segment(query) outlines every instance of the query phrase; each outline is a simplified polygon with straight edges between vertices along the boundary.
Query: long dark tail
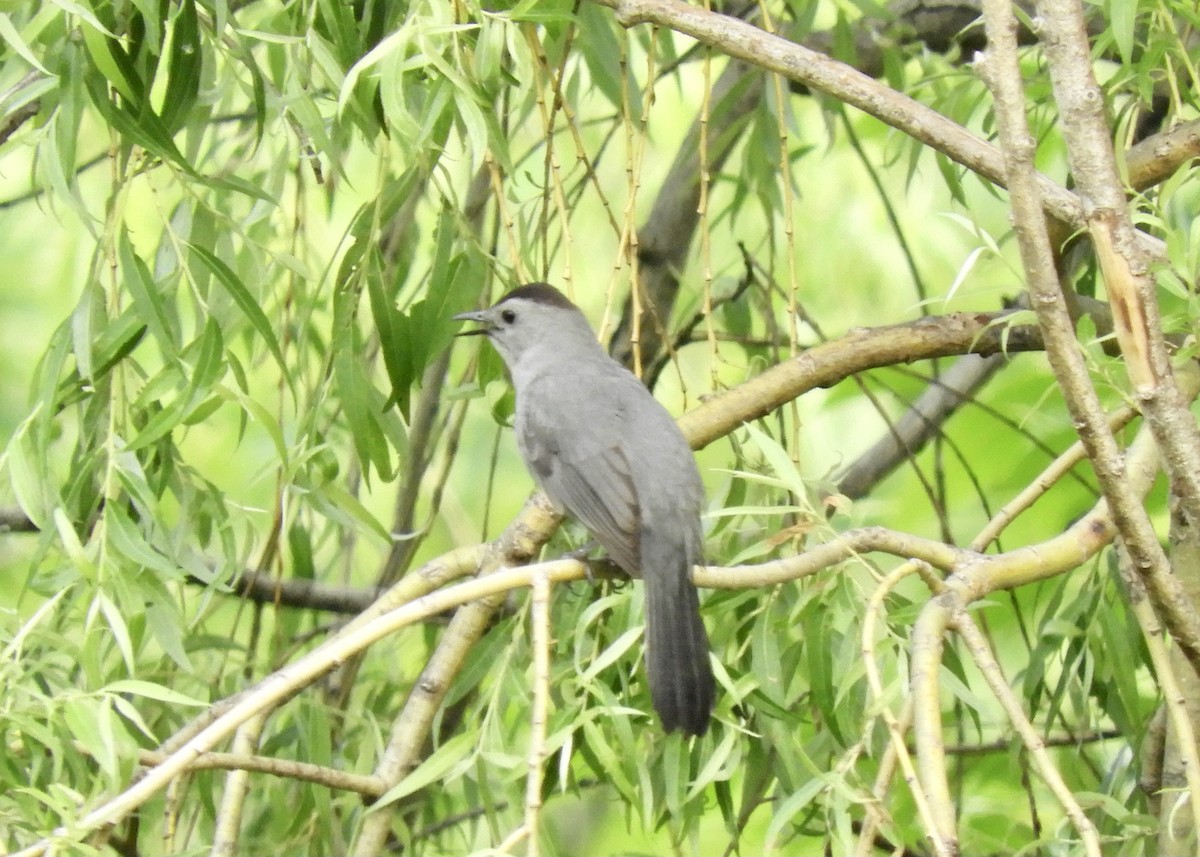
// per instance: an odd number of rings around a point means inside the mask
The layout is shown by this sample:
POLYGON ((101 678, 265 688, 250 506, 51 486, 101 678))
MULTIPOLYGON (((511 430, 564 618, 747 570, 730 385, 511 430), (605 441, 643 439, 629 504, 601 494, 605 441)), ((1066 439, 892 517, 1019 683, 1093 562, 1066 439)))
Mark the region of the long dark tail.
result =
POLYGON ((652 701, 666 732, 678 729, 689 735, 703 735, 707 730, 715 698, 715 683, 710 664, 708 638, 700 616, 697 591, 690 579, 691 563, 677 545, 661 545, 657 551, 643 533, 642 554, 646 599, 646 663, 652 701))

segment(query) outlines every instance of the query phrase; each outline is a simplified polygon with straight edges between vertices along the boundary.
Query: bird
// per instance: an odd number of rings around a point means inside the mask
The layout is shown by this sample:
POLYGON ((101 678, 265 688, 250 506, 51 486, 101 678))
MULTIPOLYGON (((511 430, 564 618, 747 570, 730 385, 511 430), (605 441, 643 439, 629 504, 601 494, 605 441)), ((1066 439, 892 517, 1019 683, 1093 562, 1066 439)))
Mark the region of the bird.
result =
POLYGON ((664 731, 702 737, 708 729, 716 694, 706 632, 690 570, 703 561, 703 536, 700 516, 705 500, 702 480, 690 447, 673 418, 634 374, 609 357, 583 314, 560 290, 541 282, 517 286, 489 308, 455 315, 454 319, 480 325, 459 335, 485 335, 507 365, 516 396, 514 430, 519 451, 533 479, 558 508, 578 520, 624 572, 644 581, 646 669, 651 700, 664 731))

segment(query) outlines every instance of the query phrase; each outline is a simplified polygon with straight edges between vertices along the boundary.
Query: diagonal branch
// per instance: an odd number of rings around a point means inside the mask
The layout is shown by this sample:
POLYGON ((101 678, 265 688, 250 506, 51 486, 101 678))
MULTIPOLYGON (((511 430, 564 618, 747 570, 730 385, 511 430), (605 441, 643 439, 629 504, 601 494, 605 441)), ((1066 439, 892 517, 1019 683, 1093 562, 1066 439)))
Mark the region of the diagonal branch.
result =
POLYGON ((1093 73, 1082 9, 1076 0, 1042 0, 1038 4, 1043 29, 1041 34, 1073 177, 1084 202, 1085 219, 1097 255, 1112 308, 1116 335, 1137 399, 1161 449, 1173 486, 1188 516, 1200 522, 1200 431, 1176 384, 1163 334, 1151 262, 1137 240, 1112 142, 1113 134, 1106 116, 1105 98, 1093 73))
MULTIPOLYGON (((1000 187, 1006 183, 1003 155, 999 149, 943 115, 846 64, 745 22, 676 0, 592 0, 613 10, 621 24, 627 27, 646 23, 667 27, 690 36, 734 58, 762 68, 832 96, 867 113, 936 150, 1000 187)), ((1041 174, 1034 175, 1046 212, 1076 227, 1083 224, 1083 208, 1077 196, 1041 174)), ((1142 238, 1158 246, 1148 235, 1142 238)))

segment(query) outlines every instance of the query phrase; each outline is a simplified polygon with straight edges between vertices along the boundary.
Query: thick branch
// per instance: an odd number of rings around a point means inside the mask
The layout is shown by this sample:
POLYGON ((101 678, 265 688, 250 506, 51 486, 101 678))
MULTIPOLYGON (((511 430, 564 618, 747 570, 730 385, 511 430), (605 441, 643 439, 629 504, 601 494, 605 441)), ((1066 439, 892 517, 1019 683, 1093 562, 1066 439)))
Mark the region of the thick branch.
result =
POLYGON ((745 422, 761 417, 811 389, 829 386, 851 375, 872 368, 967 353, 985 355, 1042 349, 1042 339, 1034 327, 1006 324, 1007 311, 992 313, 954 313, 885 327, 854 330, 836 340, 818 345, 763 372, 757 377, 708 400, 680 419, 680 425, 694 448, 702 448, 745 422))
POLYGON ((1076 0, 1042 0, 1037 4, 1042 23, 1042 38, 1072 172, 1084 203, 1086 218, 1113 311, 1116 334, 1135 394, 1155 435, 1185 513, 1200 522, 1200 432, 1176 384, 1165 342, 1150 261, 1139 245, 1117 165, 1103 94, 1094 76, 1082 9, 1076 0))
MULTIPOLYGON (((945 155, 975 173, 996 184, 1005 185, 1003 154, 994 146, 930 108, 839 61, 761 29, 742 20, 711 12, 678 0, 592 0, 613 10, 624 27, 647 23, 667 27, 690 36, 731 56, 828 94, 875 117, 945 155)), ((1046 210, 1059 219, 1074 225, 1082 225, 1082 208, 1077 196, 1040 174, 1036 177, 1046 210)))
POLYGON ((1194 664, 1200 664, 1200 619, 1182 595, 1178 582, 1172 578, 1167 559, 1139 497, 1129 490, 1122 454, 1105 420, 1098 395, 1092 385, 1058 281, 1052 251, 1038 197, 1040 189, 1032 165, 1034 142, 1030 136, 1011 29, 1016 26, 1003 0, 994 0, 985 6, 989 11, 989 56, 978 64, 995 96, 997 120, 1007 157, 1015 228, 1035 312, 1045 336, 1047 355, 1124 542, 1177 639, 1194 664))

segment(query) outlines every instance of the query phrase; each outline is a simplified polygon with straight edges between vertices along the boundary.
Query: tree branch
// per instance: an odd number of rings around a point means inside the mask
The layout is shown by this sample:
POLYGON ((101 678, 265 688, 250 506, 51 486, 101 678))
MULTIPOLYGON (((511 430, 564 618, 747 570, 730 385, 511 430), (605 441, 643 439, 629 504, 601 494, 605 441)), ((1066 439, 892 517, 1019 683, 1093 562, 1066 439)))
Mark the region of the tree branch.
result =
POLYGON ((838 479, 838 490, 851 499, 860 498, 904 461, 919 452, 931 439, 939 434, 948 418, 973 396, 1006 361, 1002 355, 994 354, 987 357, 969 355, 958 360, 929 385, 881 439, 856 459, 838 479))
MULTIPOLYGON (((716 48, 732 58, 746 62, 828 94, 875 117, 932 148, 995 184, 1005 186, 1004 155, 994 146, 930 108, 890 88, 846 64, 740 20, 703 9, 678 0, 592 0, 613 10, 621 24, 627 27, 647 23, 671 28, 716 48)), ((1035 178, 1046 210, 1058 219, 1077 226, 1082 224, 1083 212, 1078 197, 1039 173, 1035 178)))
POLYGON ((813 347, 767 370, 749 381, 709 399, 680 419, 680 425, 694 448, 702 448, 743 423, 761 417, 811 389, 830 386, 855 373, 878 367, 967 353, 983 355, 1041 350, 1043 341, 1035 328, 1023 325, 1011 325, 1004 320, 1012 313, 1008 310, 990 313, 950 313, 885 327, 852 330, 840 338, 813 347))
POLYGON ((1115 331, 1135 394, 1154 433, 1181 504, 1192 518, 1200 522, 1200 431, 1176 385, 1162 331, 1161 318, 1149 259, 1139 245, 1118 169, 1103 94, 1094 76, 1082 10, 1076 0, 1042 0, 1037 4, 1043 25, 1042 38, 1073 177, 1084 201, 1085 216, 1113 311, 1115 331))

